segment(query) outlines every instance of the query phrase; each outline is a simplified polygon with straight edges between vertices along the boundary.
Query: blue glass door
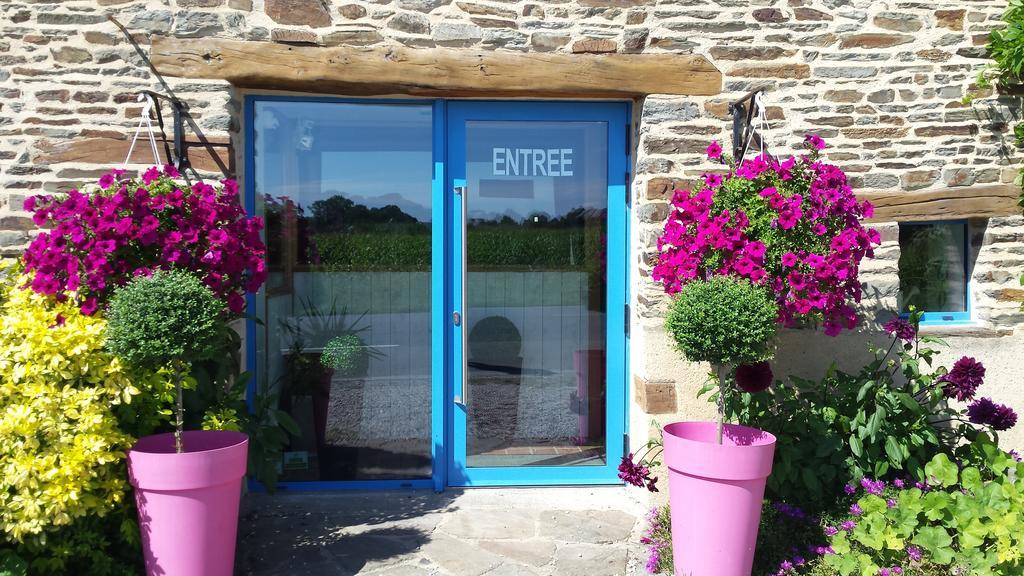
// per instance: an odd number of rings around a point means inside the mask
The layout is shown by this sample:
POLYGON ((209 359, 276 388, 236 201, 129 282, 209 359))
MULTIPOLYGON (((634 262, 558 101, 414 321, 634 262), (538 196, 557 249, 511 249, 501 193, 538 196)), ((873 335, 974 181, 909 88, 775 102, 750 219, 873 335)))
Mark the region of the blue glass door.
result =
POLYGON ((449 367, 446 392, 448 484, 453 486, 591 483, 616 482, 616 468, 623 451, 624 419, 627 215, 627 103, 450 102, 447 111, 447 215, 450 238, 448 256, 449 367))

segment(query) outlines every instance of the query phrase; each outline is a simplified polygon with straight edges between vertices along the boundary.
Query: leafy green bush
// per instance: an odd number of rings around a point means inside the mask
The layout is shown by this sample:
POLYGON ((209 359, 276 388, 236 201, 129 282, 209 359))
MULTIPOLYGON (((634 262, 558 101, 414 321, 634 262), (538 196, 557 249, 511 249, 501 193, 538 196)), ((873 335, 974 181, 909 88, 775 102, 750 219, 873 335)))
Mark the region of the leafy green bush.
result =
MULTIPOLYGON (((929 346, 944 343, 934 337, 921 337, 916 331, 921 312, 913 312, 909 321, 896 320, 886 325, 893 339, 885 350, 869 346, 874 358, 856 374, 848 374, 831 367, 819 382, 792 377, 789 383, 776 383, 767 394, 741 394, 728 399, 726 415, 773 433, 777 438, 775 465, 766 488, 767 497, 819 509, 827 506, 843 485, 866 477, 885 478, 905 470, 916 480, 924 480, 924 464, 941 452, 951 452, 964 440, 971 442, 981 433, 963 410, 949 404, 948 399, 972 400, 985 369, 971 358, 960 359, 951 372, 942 366, 931 367, 938 350, 929 346)), ((976 424, 991 427, 990 420, 979 420, 976 424)))
POLYGON ((989 443, 993 454, 987 465, 995 474, 991 480, 984 480, 982 470, 975 467, 960 468, 945 454, 938 454, 924 466, 928 485, 889 487, 877 486, 859 499, 851 508, 849 518, 835 532, 830 544, 835 553, 824 556, 824 561, 842 576, 857 574, 897 574, 895 567, 908 574, 933 573, 1003 576, 1018 575, 1024 572, 1024 487, 1017 478, 1024 477, 1024 466, 989 443))
POLYGON ((1006 26, 994 29, 990 34, 989 38, 988 51, 998 72, 1000 82, 1007 84, 1019 81, 1024 70, 1024 0, 1009 0, 1007 9, 1004 13, 1002 18, 1006 26))
POLYGON ((107 347, 112 353, 133 365, 142 366, 162 366, 172 361, 189 362, 212 358, 222 349, 226 327, 223 303, 199 279, 184 271, 156 271, 149 277, 139 277, 114 293, 109 310, 107 347))
POLYGON ((184 372, 189 364, 215 358, 224 353, 229 331, 224 316, 225 306, 210 289, 195 277, 185 271, 173 270, 168 272, 156 271, 150 277, 140 276, 115 291, 110 303, 107 331, 107 349, 130 365, 142 367, 171 366, 176 391, 175 448, 178 453, 183 453, 182 434, 184 423, 183 404, 184 372))
POLYGON ((715 277, 709 280, 698 280, 686 284, 673 302, 665 323, 667 331, 673 336, 677 349, 691 361, 706 361, 716 365, 727 365, 760 361, 770 358, 773 351, 772 342, 777 330, 778 307, 767 290, 744 280, 731 277, 715 277))

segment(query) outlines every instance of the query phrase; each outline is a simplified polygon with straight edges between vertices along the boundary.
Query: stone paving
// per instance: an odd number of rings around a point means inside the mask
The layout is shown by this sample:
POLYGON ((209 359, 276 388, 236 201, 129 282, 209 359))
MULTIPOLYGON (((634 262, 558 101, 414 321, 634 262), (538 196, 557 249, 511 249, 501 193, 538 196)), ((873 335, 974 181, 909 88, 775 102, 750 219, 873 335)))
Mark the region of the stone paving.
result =
POLYGON ((643 574, 644 551, 638 542, 647 506, 642 491, 620 487, 563 487, 555 488, 504 488, 450 489, 440 494, 429 491, 331 492, 268 495, 251 494, 246 497, 239 529, 238 576, 386 575, 391 576, 520 576, 543 575, 576 576, 633 576, 643 574))

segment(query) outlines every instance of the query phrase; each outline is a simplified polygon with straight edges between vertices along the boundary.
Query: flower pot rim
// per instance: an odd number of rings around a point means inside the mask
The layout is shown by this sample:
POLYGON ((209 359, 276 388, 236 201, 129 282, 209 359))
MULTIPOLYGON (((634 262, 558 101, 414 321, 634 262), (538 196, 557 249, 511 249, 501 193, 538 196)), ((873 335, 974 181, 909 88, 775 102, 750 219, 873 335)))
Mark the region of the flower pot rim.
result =
POLYGON ((685 433, 688 429, 706 434, 709 427, 713 432, 717 427, 717 422, 711 421, 680 421, 666 424, 663 428, 664 436, 670 436, 678 441, 717 446, 723 449, 739 449, 762 448, 773 446, 777 441, 777 437, 771 433, 754 427, 736 424, 723 424, 723 443, 719 445, 714 439, 707 441, 701 438, 695 438, 685 433), (748 444, 744 443, 726 442, 729 438, 730 431, 739 432, 756 438, 748 444))
POLYGON ((174 452, 174 432, 169 432, 149 435, 138 438, 129 451, 138 454, 143 454, 157 456, 186 456, 196 454, 209 454, 221 451, 230 451, 249 441, 249 436, 242 432, 223 430, 185 430, 182 434, 183 443, 185 451, 181 453, 174 452), (219 446, 197 450, 189 450, 189 436, 195 438, 201 436, 205 437, 222 436, 226 439, 235 436, 234 440, 219 446), (170 451, 155 448, 163 448, 166 440, 169 440, 170 451))

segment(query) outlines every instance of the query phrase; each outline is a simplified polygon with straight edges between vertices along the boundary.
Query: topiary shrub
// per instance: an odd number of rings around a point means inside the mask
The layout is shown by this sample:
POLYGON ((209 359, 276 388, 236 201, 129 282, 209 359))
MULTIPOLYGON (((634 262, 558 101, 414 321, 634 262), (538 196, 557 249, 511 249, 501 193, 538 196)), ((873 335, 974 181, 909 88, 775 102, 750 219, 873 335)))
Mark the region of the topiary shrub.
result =
POLYGON ((741 278, 726 276, 717 276, 707 280, 696 280, 684 285, 674 301, 666 319, 666 330, 672 335, 677 349, 690 361, 711 363, 717 375, 718 391, 718 442, 721 443, 728 372, 727 366, 757 362, 769 359, 773 354, 773 340, 777 331, 779 308, 768 289, 741 278))
POLYGON ((673 338, 677 349, 690 361, 705 361, 715 365, 727 365, 756 362, 770 358, 773 352, 772 342, 777 330, 778 307, 765 287, 753 285, 747 280, 730 277, 715 277, 708 280, 694 281, 684 286, 674 301, 666 319, 666 328, 673 338))
POLYGON ((183 425, 182 382, 186 366, 193 362, 210 359, 223 352, 228 328, 225 321, 224 305, 211 290, 195 277, 184 271, 156 271, 149 277, 141 276, 116 291, 112 297, 108 316, 107 347, 113 354, 132 365, 146 367, 169 365, 173 371, 177 393, 176 436, 176 450, 182 453, 181 434, 183 425))

